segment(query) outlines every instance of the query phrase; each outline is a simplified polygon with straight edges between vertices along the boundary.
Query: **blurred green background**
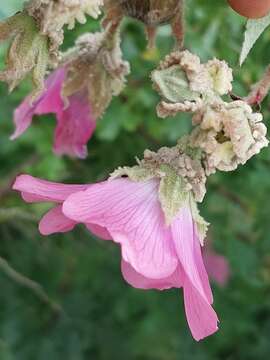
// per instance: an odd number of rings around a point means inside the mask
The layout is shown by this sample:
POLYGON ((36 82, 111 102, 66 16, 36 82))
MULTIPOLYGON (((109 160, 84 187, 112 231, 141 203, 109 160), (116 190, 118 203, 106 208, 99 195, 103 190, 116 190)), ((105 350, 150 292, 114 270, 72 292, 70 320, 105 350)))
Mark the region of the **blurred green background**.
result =
MULTIPOLYGON (((53 116, 36 118, 31 128, 16 142, 10 142, 9 137, 13 130, 12 111, 30 89, 30 83, 26 81, 9 97, 5 83, 0 85, 0 254, 13 268, 42 285, 48 295, 63 307, 65 314, 57 314, 29 290, 12 280, 6 274, 4 261, 0 261, 0 360, 79 360, 83 359, 104 360, 112 359, 141 360, 254 360, 270 359, 270 149, 265 150, 245 166, 232 173, 219 173, 209 179, 208 194, 201 208, 203 216, 212 223, 211 236, 215 248, 228 259, 231 269, 230 283, 223 289, 213 284, 215 307, 220 317, 220 331, 201 343, 196 343, 191 336, 186 323, 181 292, 176 290, 161 293, 153 291, 146 292, 133 289, 123 282, 119 268, 120 256, 117 246, 92 238, 84 228, 79 226, 71 234, 43 237, 38 234, 37 221, 47 209, 47 205, 25 205, 17 194, 10 191, 10 186, 16 175, 23 172, 56 181, 81 183, 104 179, 116 166, 133 164, 135 155, 140 157, 145 148, 156 149, 162 145, 171 144, 190 129, 190 117, 185 115, 165 120, 158 119, 154 111, 159 97, 151 88, 149 73, 173 46, 167 26, 159 30, 157 57, 149 60, 142 25, 129 19, 123 26, 123 50, 133 69, 122 97, 114 100, 89 144, 89 157, 85 161, 55 157, 52 152, 53 133, 55 122, 53 116)), ((270 31, 266 31, 241 69, 238 63, 245 21, 228 8, 225 1, 187 0, 186 19, 187 28, 186 46, 206 60, 215 56, 226 60, 235 70, 234 93, 241 95, 246 94, 250 85, 259 78, 270 59, 270 31)), ((98 29, 98 23, 90 20, 85 26, 78 25, 74 31, 67 33, 64 48, 70 46, 81 32, 98 29)), ((0 18, 19 10, 22 2, 17 0, 1 1, 0 18)), ((270 117, 268 98, 262 108, 267 124, 270 117)), ((0 45, 0 64, 2 69, 6 45, 0 45)))

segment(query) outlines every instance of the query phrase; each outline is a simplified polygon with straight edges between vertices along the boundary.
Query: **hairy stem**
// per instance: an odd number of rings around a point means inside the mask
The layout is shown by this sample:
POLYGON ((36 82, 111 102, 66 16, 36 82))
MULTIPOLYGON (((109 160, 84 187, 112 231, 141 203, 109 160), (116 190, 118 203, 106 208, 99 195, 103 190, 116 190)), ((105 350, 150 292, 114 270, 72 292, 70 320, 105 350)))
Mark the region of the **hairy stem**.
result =
POLYGON ((249 105, 259 104, 263 101, 268 94, 270 90, 270 64, 267 68, 260 81, 253 86, 251 91, 249 95, 245 98, 245 100, 249 105))
POLYGON ((178 11, 176 15, 172 21, 171 25, 172 27, 172 31, 176 39, 176 44, 178 49, 182 49, 184 44, 185 27, 184 24, 184 0, 182 0, 178 11))

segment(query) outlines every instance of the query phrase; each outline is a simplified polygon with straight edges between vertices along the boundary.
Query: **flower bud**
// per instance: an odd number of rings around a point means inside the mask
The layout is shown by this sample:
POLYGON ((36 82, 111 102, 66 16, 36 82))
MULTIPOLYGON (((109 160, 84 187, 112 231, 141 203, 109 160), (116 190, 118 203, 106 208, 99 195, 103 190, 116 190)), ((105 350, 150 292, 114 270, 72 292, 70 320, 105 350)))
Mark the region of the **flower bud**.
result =
POLYGON ((172 27, 173 33, 177 41, 177 46, 182 47, 183 39, 183 21, 182 17, 183 9, 183 0, 109 0, 105 0, 106 15, 105 24, 109 21, 115 21, 115 19, 125 16, 130 16, 144 23, 146 27, 147 35, 149 43, 149 47, 153 47, 156 29, 159 25, 170 23, 172 27))
POLYGON ((179 9, 180 5, 180 0, 166 0, 168 1, 160 0, 118 0, 120 6, 126 15, 130 16, 142 21, 145 25, 156 26, 164 23, 168 23, 175 15, 179 9))
POLYGON ((198 125, 191 134, 190 139, 191 145, 202 149, 205 155, 205 164, 207 175, 214 173, 218 170, 225 171, 233 171, 241 164, 245 164, 250 158, 259 153, 262 148, 268 146, 268 141, 266 137, 267 128, 262 122, 262 115, 258 113, 253 113, 251 107, 242 101, 236 101, 229 103, 221 103, 214 105, 208 105, 205 109, 201 109, 200 113, 195 114, 193 123, 198 125))

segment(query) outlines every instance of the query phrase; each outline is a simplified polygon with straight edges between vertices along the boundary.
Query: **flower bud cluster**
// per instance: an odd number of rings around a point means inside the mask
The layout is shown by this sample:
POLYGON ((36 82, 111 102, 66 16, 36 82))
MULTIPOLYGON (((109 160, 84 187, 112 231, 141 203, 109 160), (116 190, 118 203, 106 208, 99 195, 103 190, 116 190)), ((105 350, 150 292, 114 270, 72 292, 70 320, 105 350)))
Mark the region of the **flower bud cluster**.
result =
POLYGON ((195 127, 188 138, 189 148, 201 149, 201 161, 206 177, 218 170, 225 171, 235 170, 240 164, 244 164, 253 156, 259 153, 262 148, 268 146, 268 141, 266 137, 267 129, 262 121, 264 117, 259 113, 254 113, 251 107, 244 101, 226 101, 221 97, 228 94, 232 89, 232 71, 225 62, 215 59, 202 64, 197 56, 187 51, 173 53, 167 56, 158 69, 153 72, 152 77, 155 87, 164 99, 158 106, 158 114, 162 117, 175 115, 179 112, 193 112, 193 123, 195 127))
POLYGON ((190 145, 201 148, 204 153, 204 164, 207 176, 213 173, 217 170, 224 171, 234 171, 240 164, 244 165, 249 159, 260 152, 262 148, 268 146, 268 141, 266 137, 267 129, 263 122, 262 114, 258 113, 253 113, 251 107, 243 101, 236 101, 228 103, 223 102, 209 105, 197 112, 193 117, 193 124, 197 125, 190 135, 190 145))

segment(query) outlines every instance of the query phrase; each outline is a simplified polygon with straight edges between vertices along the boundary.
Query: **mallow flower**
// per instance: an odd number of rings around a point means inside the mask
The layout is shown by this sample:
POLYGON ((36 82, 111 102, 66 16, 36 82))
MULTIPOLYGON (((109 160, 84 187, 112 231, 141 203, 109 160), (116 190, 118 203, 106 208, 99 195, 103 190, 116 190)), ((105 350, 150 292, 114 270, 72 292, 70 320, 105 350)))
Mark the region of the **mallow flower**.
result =
MULTIPOLYGON (((29 175, 19 175, 13 185, 13 189, 21 192, 22 197, 26 203, 32 203, 47 202, 55 204, 42 218, 39 224, 39 230, 41 234, 45 236, 57 233, 64 233, 73 230, 77 223, 64 215, 62 209, 62 205, 69 195, 85 190, 93 185, 67 185, 48 181, 36 178, 29 175)), ((225 286, 228 280, 230 272, 227 260, 213 249, 209 240, 203 250, 203 259, 207 272, 211 279, 221 286, 225 286)), ((111 239, 111 236, 107 230, 97 225, 87 223, 86 226, 93 234, 100 238, 107 240, 111 239)), ((122 263, 122 272, 125 278, 128 279, 129 274, 134 273, 134 280, 140 278, 144 281, 146 281, 142 276, 138 275, 130 265, 123 260, 122 263)))
POLYGON ((65 154, 82 158, 87 157, 87 143, 95 129, 97 120, 101 117, 111 101, 113 96, 118 94, 122 91, 125 84, 125 76, 129 71, 129 64, 122 60, 122 55, 120 47, 120 38, 118 32, 111 34, 111 26, 109 25, 103 32, 82 35, 76 42, 75 47, 64 54, 62 65, 49 75, 45 83, 45 88, 40 95, 34 102, 31 96, 27 97, 15 111, 14 118, 16 129, 12 137, 14 139, 21 135, 31 124, 33 116, 51 113, 56 114, 57 124, 54 143, 54 152, 59 155, 65 154))
POLYGON ((96 126, 96 122, 91 109, 86 93, 82 91, 69 96, 66 105, 62 93, 62 88, 66 75, 66 71, 65 67, 60 67, 49 76, 45 83, 45 88, 39 97, 33 103, 30 95, 17 107, 14 113, 14 121, 16 129, 11 139, 15 139, 24 133, 31 124, 34 116, 52 113, 56 114, 57 125, 54 138, 54 152, 59 155, 65 154, 82 158, 87 157, 87 143, 94 131, 96 126))
POLYGON ((199 214, 196 201, 201 201, 205 192, 204 180, 196 152, 184 153, 184 141, 173 148, 162 148, 156 153, 146 150, 142 161, 137 166, 117 169, 107 181, 89 185, 65 185, 50 183, 24 175, 17 178, 13 188, 21 192, 24 200, 29 202, 48 201, 58 204, 41 220, 40 231, 44 234, 69 231, 78 223, 84 223, 90 231, 104 239, 111 239, 121 246, 122 260, 122 272, 126 281, 135 288, 164 290, 171 288, 183 288, 185 310, 189 326, 194 338, 198 341, 218 331, 218 318, 212 306, 213 298, 207 273, 203 261, 201 249, 208 225, 199 214))
POLYGON ((115 242, 121 244, 122 256, 122 269, 123 275, 127 282, 136 288, 165 290, 171 288, 183 288, 185 308, 188 323, 194 338, 199 340, 217 331, 217 316, 211 305, 213 300, 208 278, 203 262, 198 231, 191 204, 188 200, 184 202, 170 224, 166 224, 166 219, 159 198, 159 180, 155 179, 139 182, 135 182, 127 178, 121 178, 93 185, 86 190, 77 192, 67 198, 63 205, 63 212, 65 216, 76 222, 91 223, 107 229, 115 242))

